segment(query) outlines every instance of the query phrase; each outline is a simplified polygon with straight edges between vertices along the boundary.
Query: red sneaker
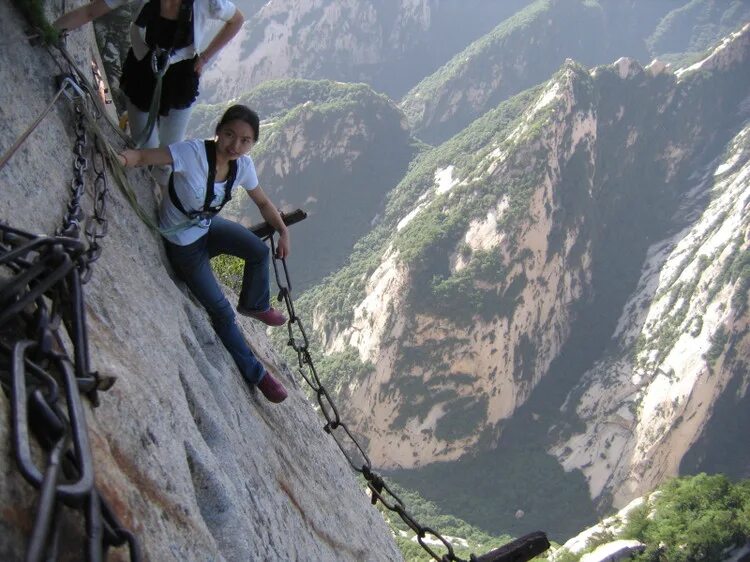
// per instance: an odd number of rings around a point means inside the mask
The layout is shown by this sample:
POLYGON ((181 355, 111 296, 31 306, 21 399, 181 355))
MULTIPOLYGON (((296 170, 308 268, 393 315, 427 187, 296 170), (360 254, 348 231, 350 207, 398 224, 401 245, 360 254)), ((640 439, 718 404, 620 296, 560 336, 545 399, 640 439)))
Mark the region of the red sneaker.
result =
POLYGON ((269 373, 266 370, 265 374, 259 383, 257 383, 257 387, 270 402, 275 403, 281 403, 287 398, 288 394, 284 386, 269 373))
POLYGON ((237 312, 241 314, 258 320, 270 326, 282 326, 287 322, 287 318, 280 312, 272 307, 265 311, 255 311, 246 309, 238 305, 237 312))

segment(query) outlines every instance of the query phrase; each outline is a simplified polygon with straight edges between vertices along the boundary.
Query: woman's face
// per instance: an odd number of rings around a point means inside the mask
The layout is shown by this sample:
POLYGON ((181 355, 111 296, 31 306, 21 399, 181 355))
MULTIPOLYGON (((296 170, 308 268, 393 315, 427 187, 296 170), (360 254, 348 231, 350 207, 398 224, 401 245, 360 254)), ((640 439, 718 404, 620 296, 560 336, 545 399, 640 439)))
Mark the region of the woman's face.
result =
POLYGON ((255 142, 255 135, 252 127, 244 121, 240 120, 234 120, 222 125, 218 132, 217 141, 217 151, 223 154, 230 160, 234 160, 250 151, 255 142))

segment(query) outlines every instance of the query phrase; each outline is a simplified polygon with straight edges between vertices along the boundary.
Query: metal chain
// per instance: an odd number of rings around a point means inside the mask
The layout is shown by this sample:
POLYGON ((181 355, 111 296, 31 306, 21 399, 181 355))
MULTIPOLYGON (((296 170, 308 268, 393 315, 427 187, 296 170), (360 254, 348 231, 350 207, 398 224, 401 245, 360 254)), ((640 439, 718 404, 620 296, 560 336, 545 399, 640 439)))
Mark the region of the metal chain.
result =
POLYGON ((84 215, 81 206, 81 199, 85 191, 85 174, 88 168, 88 160, 85 153, 87 142, 87 137, 83 112, 79 103, 74 108, 76 117, 74 131, 76 138, 73 151, 74 155, 73 162, 73 179, 71 183, 71 193, 66 215, 63 219, 62 226, 57 232, 58 236, 63 236, 71 238, 79 238, 82 220, 84 215))
MULTIPOLYGON (((372 469, 372 464, 367 454, 346 424, 342 421, 337 408, 330 394, 321 382, 310 353, 310 342, 300 318, 296 313, 292 296, 292 286, 286 260, 273 257, 273 266, 277 285, 280 291, 277 299, 285 303, 288 314, 287 326, 289 337, 287 344, 297 353, 299 373, 315 394, 322 414, 326 421, 323 429, 331 435, 353 469, 365 478, 371 493, 371 502, 374 506, 379 501, 387 509, 397 514, 416 535, 419 545, 435 560, 442 562, 466 562, 455 554, 452 544, 435 529, 421 524, 408 512, 404 503, 382 477, 372 469), (447 551, 441 556, 432 547, 427 537, 434 537, 447 551), (283 280, 278 265, 279 260, 282 264, 283 280)), ((519 538, 506 545, 480 556, 470 554, 470 562, 526 562, 548 549, 550 544, 543 532, 534 532, 519 538)), ((274 232, 272 231, 264 237, 270 240, 272 256, 276 255, 274 232)))
POLYGON ((92 159, 94 175, 92 212, 87 221, 85 232, 88 243, 88 248, 86 253, 85 266, 86 270, 83 274, 83 284, 91 278, 91 265, 101 257, 102 249, 99 241, 107 235, 108 231, 107 206, 108 188, 106 170, 106 162, 104 141, 101 137, 96 136, 93 148, 94 154, 92 159))
MULTIPOLYGON (((416 533, 419 544, 432 558, 441 562, 466 562, 455 555, 452 544, 436 531, 417 522, 407 511, 402 501, 387 484, 379 474, 372 470, 372 464, 367 454, 346 424, 342 421, 337 408, 330 394, 321 382, 310 353, 310 342, 300 318, 296 313, 291 293, 292 287, 286 260, 274 258, 273 265, 277 284, 280 290, 278 300, 285 303, 288 314, 287 328, 289 335, 288 345, 297 353, 299 373, 315 394, 322 414, 326 421, 323 429, 331 435, 353 469, 364 477, 371 492, 371 501, 373 505, 380 501, 386 508, 395 513, 416 533), (432 536, 442 543, 448 553, 441 556, 435 552, 425 540, 427 536, 432 536), (283 268, 283 281, 278 266, 277 261, 281 261, 283 268), (343 437, 348 440, 348 447, 344 444, 343 437), (336 430, 341 430, 342 436, 337 435, 336 430), (299 336, 295 338, 295 327, 299 336)), ((276 256, 274 234, 269 236, 272 255, 276 256)))
POLYGON ((132 562, 140 560, 139 548, 133 535, 123 528, 94 485, 93 463, 81 393, 92 394, 101 389, 96 373, 90 373, 81 275, 78 266, 87 250, 81 241, 67 237, 36 236, 0 223, 0 265, 9 271, 0 288, 0 383, 10 398, 13 447, 19 469, 26 480, 40 491, 26 555, 27 562, 56 559, 59 548, 60 507, 64 505, 84 512, 86 523, 86 560, 100 562, 110 546, 128 545, 132 562), (68 358, 60 331, 63 326, 73 346, 74 361, 68 358), (32 454, 32 434, 43 454, 32 454), (60 405, 64 393, 65 409, 60 405))
MULTIPOLYGON (((103 140, 97 135, 93 147, 93 169, 94 175, 92 212, 86 221, 85 234, 89 247, 78 264, 82 275, 82 283, 87 283, 91 276, 91 264, 100 257, 102 249, 99 241, 107 234, 108 226, 106 215, 106 205, 108 190, 103 140)), ((76 117, 74 128, 76 139, 74 144, 73 177, 71 184, 71 194, 62 226, 56 234, 77 239, 80 235, 84 212, 81 205, 81 200, 85 193, 86 183, 86 173, 90 167, 87 152, 88 138, 85 119, 87 115, 84 109, 84 101, 81 97, 73 106, 76 117)))
MULTIPOLYGON (((93 464, 81 394, 86 393, 95 408, 98 404, 98 391, 108 389, 114 383, 114 377, 103 377, 90 369, 85 310, 82 287, 91 277, 91 265, 101 254, 100 240, 107 232, 106 206, 107 188, 102 140, 97 134, 93 160, 94 177, 92 215, 85 229, 86 243, 79 239, 84 214, 81 204, 86 188, 86 173, 88 169, 86 118, 91 119, 83 93, 75 86, 78 97, 75 101, 73 176, 66 212, 56 236, 39 236, 18 230, 0 221, 0 267, 4 272, 0 286, 0 384, 10 398, 13 447, 19 469, 26 480, 40 492, 26 554, 26 561, 57 560, 61 539, 61 506, 83 511, 85 522, 85 559, 91 562, 104 561, 109 548, 127 545, 131 562, 138 562, 141 558, 138 542, 133 534, 122 526, 113 510, 99 493, 94 483, 93 464), (65 341, 73 346, 73 360, 68 357, 65 341)), ((68 92, 71 79, 66 77, 58 94, 68 92)))

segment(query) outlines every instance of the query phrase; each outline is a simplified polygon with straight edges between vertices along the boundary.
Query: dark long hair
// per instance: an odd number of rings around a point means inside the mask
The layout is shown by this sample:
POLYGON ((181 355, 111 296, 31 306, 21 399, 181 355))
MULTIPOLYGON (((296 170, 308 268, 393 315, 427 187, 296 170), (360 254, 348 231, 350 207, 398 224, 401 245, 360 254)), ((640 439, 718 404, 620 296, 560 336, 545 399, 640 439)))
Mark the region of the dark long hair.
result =
POLYGON ((255 135, 255 141, 257 142, 259 138, 260 128, 260 120, 258 115, 256 112, 244 105, 237 104, 232 106, 231 106, 225 111, 216 127, 215 132, 218 136, 219 131, 223 125, 233 121, 238 120, 245 122, 251 127, 255 135))

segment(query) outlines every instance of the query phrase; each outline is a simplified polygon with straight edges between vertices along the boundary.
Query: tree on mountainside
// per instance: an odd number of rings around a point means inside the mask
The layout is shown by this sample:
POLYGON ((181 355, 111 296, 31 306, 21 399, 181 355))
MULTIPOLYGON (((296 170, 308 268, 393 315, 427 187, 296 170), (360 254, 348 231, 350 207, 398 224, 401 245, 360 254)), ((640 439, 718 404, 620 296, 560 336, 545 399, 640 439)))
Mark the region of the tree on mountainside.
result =
POLYGON ((726 550, 743 545, 750 539, 750 479, 733 485, 724 475, 707 475, 703 473, 696 476, 677 478, 666 483, 653 501, 632 512, 621 538, 634 538, 648 545, 646 551, 635 559, 645 562, 690 562, 722 560, 726 550))

